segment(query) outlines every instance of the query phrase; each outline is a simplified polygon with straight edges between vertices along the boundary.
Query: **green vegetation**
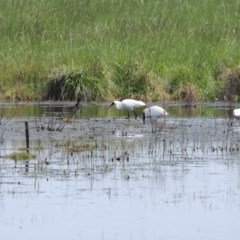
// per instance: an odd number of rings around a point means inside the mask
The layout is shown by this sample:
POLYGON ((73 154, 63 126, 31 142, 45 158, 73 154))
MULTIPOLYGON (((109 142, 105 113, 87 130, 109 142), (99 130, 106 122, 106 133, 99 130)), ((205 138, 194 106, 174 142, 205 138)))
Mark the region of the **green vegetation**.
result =
POLYGON ((12 99, 17 98, 25 100, 40 99, 72 100, 78 98, 82 100, 104 100, 123 97, 132 97, 155 101, 164 99, 207 100, 212 100, 216 98, 232 98, 232 93, 236 99, 240 93, 235 91, 231 92, 229 87, 233 74, 238 81, 239 71, 235 71, 239 65, 240 53, 240 16, 240 1, 208 0, 201 1, 189 0, 168 0, 159 1, 133 0, 127 1, 117 0, 3 0, 0 3, 0 73, 0 97, 4 99, 12 99))
POLYGON ((84 144, 86 145, 71 146, 67 147, 66 150, 71 153, 77 152, 76 153, 88 151, 92 151, 95 147, 96 146, 91 146, 88 144, 84 144))
POLYGON ((29 153, 25 152, 15 152, 13 153, 5 156, 5 158, 6 158, 14 160, 29 160, 35 158, 35 156, 29 153))

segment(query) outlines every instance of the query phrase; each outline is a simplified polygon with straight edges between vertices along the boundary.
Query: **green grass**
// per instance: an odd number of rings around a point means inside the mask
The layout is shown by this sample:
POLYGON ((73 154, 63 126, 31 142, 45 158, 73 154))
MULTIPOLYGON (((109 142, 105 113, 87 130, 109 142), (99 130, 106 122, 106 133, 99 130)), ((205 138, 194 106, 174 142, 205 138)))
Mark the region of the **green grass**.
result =
POLYGON ((199 99, 216 99, 224 84, 216 74, 221 70, 233 69, 239 65, 240 53, 240 19, 238 15, 240 8, 240 1, 230 1, 208 0, 201 1, 189 0, 153 1, 135 0, 125 1, 119 0, 1 0, 0 5, 0 72, 0 93, 2 98, 37 99, 45 99, 50 97, 54 99, 74 99, 78 97, 84 100, 103 100, 121 97, 134 97, 152 100, 159 100, 171 98, 178 99, 182 96, 181 90, 187 84, 193 85, 199 99), (60 81, 63 94, 55 96, 52 86, 60 81), (72 92, 68 94, 70 88, 72 92))
POLYGON ((29 153, 25 152, 14 152, 14 153, 4 156, 4 158, 15 160, 29 160, 35 158, 35 156, 29 153))

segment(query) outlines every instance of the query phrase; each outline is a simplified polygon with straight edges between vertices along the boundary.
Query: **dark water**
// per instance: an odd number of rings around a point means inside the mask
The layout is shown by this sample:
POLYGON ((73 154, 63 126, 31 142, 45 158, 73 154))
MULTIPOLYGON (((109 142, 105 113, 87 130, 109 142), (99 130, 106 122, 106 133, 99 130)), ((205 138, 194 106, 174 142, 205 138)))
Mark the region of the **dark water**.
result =
POLYGON ((58 104, 43 104, 35 104, 19 105, 16 109, 5 105, 0 132, 1 141, 0 148, 0 227, 1 239, 147 239, 240 239, 239 223, 240 203, 240 122, 231 117, 232 109, 229 105, 213 104, 200 104, 196 108, 188 109, 177 104, 167 104, 165 107, 170 114, 166 119, 159 120, 157 123, 148 121, 143 126, 141 118, 127 120, 125 112, 107 109, 107 104, 86 104, 72 116, 72 103, 58 104), (26 144, 24 122, 29 123, 30 151, 36 157, 28 161, 24 160, 16 161, 6 158, 10 153, 25 151, 26 144), (14 110, 14 115, 9 114, 14 110), (61 131, 57 131, 60 125, 61 131))

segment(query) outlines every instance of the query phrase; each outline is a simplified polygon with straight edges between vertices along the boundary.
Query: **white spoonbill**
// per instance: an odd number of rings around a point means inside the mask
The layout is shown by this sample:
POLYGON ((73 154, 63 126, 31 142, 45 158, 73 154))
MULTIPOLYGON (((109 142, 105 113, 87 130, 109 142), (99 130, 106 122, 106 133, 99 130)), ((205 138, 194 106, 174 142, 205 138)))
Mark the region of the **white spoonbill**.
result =
POLYGON ((142 107, 146 105, 144 102, 132 99, 125 99, 121 101, 117 101, 117 100, 112 102, 110 106, 109 105, 108 109, 112 106, 114 105, 116 109, 121 110, 121 109, 125 109, 128 111, 128 115, 127 119, 128 118, 130 117, 130 115, 129 111, 134 111, 133 112, 135 116, 136 119, 137 117, 137 115, 135 111, 134 110, 137 108, 142 107))
POLYGON ((145 119, 147 118, 154 119, 158 120, 157 119, 168 115, 169 114, 166 110, 159 106, 151 106, 151 107, 144 109, 143 114, 143 122, 145 125, 145 119))
POLYGON ((238 109, 234 109, 233 112, 233 116, 237 118, 240 118, 240 108, 238 109))

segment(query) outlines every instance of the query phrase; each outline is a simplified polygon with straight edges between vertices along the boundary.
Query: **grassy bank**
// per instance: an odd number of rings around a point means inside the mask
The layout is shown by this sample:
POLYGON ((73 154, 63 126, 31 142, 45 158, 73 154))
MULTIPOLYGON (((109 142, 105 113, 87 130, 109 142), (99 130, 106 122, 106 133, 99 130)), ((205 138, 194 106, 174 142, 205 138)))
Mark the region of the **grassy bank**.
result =
POLYGON ((238 16, 240 9, 240 2, 212 0, 197 1, 193 0, 152 1, 136 0, 127 1, 115 0, 1 0, 0 4, 0 16, 1 20, 0 31, 1 36, 0 53, 0 98, 39 99, 74 99, 78 97, 84 100, 104 100, 122 97, 133 97, 151 100, 176 99, 192 100, 196 99, 211 100, 217 98, 237 98, 238 92, 230 87, 234 83, 239 88, 237 67, 240 59, 240 20, 238 16))

